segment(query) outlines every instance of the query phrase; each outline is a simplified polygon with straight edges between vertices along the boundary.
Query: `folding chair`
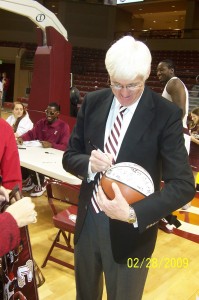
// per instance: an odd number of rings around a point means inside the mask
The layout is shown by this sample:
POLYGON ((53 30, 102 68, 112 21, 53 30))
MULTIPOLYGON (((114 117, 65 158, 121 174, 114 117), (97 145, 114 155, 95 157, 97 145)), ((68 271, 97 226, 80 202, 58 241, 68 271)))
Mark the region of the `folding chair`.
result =
POLYGON ((61 182, 55 182, 57 181, 48 183, 46 188, 47 192, 48 201, 53 214, 52 220, 53 220, 54 227, 58 228, 59 230, 55 238, 45 259, 41 267, 45 267, 48 260, 55 262, 71 269, 74 269, 74 265, 71 264, 52 255, 52 252, 55 247, 74 253, 74 248, 72 244, 72 235, 74 234, 76 217, 77 213, 77 208, 79 193, 80 186, 76 186, 61 182), (64 238, 65 244, 60 242, 61 235, 64 238), (60 211, 60 203, 62 207, 60 211), (63 201, 64 203, 64 210, 63 207, 63 201))

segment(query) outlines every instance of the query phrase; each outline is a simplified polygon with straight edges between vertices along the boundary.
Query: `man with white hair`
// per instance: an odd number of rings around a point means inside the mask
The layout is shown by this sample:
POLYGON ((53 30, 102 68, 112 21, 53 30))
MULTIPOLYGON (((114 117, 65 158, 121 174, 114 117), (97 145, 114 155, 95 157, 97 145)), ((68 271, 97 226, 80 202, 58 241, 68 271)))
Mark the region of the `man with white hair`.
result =
POLYGON ((156 242, 159 220, 182 206, 194 197, 195 192, 192 172, 188 163, 188 158, 183 139, 182 114, 181 110, 146 86, 145 81, 149 77, 151 66, 151 53, 146 45, 130 36, 125 36, 113 44, 106 53, 105 63, 110 79, 110 88, 88 93, 85 97, 77 118, 77 122, 70 138, 68 147, 63 157, 63 166, 65 170, 83 179, 80 193, 75 238, 75 272, 76 278, 77 300, 97 300, 102 299, 103 287, 103 272, 105 280, 108 300, 141 300, 151 258, 156 242), (123 196, 117 184, 113 183, 112 186, 115 196, 111 202, 97 183, 101 173, 107 170, 113 162, 113 157, 115 163, 126 162, 136 163, 146 169, 152 177, 156 191, 142 200, 129 205, 123 196), (120 110, 123 110, 123 118, 120 123, 121 127, 114 155, 107 148, 120 110), (163 177, 165 184, 163 189, 159 188, 163 177), (92 145, 96 147, 102 151, 92 149, 92 145), (131 261, 131 266, 127 263, 131 261))

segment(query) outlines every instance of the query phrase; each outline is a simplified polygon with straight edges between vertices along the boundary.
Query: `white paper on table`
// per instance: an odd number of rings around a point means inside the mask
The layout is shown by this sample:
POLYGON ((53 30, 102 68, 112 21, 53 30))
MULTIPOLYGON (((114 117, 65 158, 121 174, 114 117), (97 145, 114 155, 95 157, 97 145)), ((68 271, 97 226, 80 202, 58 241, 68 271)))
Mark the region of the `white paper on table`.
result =
POLYGON ((30 141, 24 141, 22 145, 22 146, 29 147, 42 147, 42 145, 39 140, 34 140, 30 141))

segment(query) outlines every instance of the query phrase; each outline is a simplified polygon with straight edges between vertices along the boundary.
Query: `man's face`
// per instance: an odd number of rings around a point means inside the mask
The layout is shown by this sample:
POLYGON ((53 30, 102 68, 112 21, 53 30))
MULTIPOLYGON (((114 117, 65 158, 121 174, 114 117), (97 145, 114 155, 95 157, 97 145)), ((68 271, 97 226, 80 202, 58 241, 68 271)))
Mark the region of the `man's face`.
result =
POLYGON ((129 106, 137 101, 142 93, 144 89, 144 82, 142 78, 140 77, 136 77, 134 80, 130 81, 123 80, 118 78, 117 80, 113 78, 110 78, 110 80, 111 84, 110 84, 113 93, 120 103, 121 105, 126 107, 129 106))
POLYGON ((59 114, 59 110, 58 112, 55 107, 48 106, 46 110, 45 109, 46 116, 46 120, 47 118, 48 123, 53 123, 57 118, 59 114))
POLYGON ((160 82, 165 83, 171 78, 174 76, 174 70, 173 68, 169 68, 166 63, 162 62, 161 61, 158 65, 157 70, 157 76, 160 82))
POLYGON ((194 123, 194 124, 198 124, 199 120, 199 116, 195 115, 197 114, 191 113, 191 117, 194 123))

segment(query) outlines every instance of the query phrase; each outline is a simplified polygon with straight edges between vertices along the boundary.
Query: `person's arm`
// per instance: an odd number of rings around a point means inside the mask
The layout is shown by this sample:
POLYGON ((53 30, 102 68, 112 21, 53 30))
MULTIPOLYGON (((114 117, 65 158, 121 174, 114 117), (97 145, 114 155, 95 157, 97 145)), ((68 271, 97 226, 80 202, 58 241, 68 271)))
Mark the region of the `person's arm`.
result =
POLYGON ((6 211, 0 214, 0 232, 1 230, 0 239, 0 257, 4 255, 11 250, 12 250, 19 244, 20 240, 20 234, 19 227, 23 227, 31 223, 35 223, 37 220, 37 214, 35 210, 34 211, 35 205, 31 200, 31 198, 27 197, 25 197, 17 201, 13 204, 7 207, 6 211))
POLYGON ((5 213, 0 214, 0 232, 1 230, 0 239, 0 257, 1 257, 13 249, 19 244, 20 240, 20 233, 17 223, 13 217, 7 212, 3 212, 5 213))
POLYGON ((40 135, 41 129, 43 126, 40 124, 44 121, 42 119, 40 120, 35 124, 33 128, 24 134, 19 137, 22 138, 23 141, 27 141, 38 140, 40 135))
POLYGON ((199 139, 197 139, 194 137, 195 136, 191 134, 191 141, 198 145, 199 145, 199 139))
POLYGON ((177 106, 181 108, 183 112, 183 114, 182 118, 184 117, 186 110, 186 95, 185 91, 184 86, 180 80, 178 79, 174 79, 170 81, 169 80, 167 87, 167 91, 170 95, 172 99, 172 103, 173 101, 177 106))
POLYGON ((63 163, 63 168, 68 172, 74 175, 80 177, 78 178, 83 179, 87 180, 88 170, 89 161, 90 155, 86 153, 86 151, 84 141, 84 118, 86 103, 86 101, 87 95, 79 111, 77 121, 69 140, 67 149, 64 154, 63 156, 62 165, 63 163))
POLYGON ((4 147, 3 154, 1 160, 1 168, 2 184, 5 188, 10 189, 11 189, 17 184, 18 184, 21 190, 22 186, 21 170, 20 166, 19 155, 14 135, 13 130, 10 126, 10 125, 6 123, 5 128, 4 126, 5 130, 3 137, 2 143, 4 147))
POLYGON ((40 141, 44 149, 45 148, 54 148, 60 150, 65 151, 67 147, 70 134, 70 130, 68 125, 64 123, 61 129, 61 133, 59 137, 58 141, 55 142, 54 139, 54 137, 48 139, 50 140, 47 141, 40 141))

